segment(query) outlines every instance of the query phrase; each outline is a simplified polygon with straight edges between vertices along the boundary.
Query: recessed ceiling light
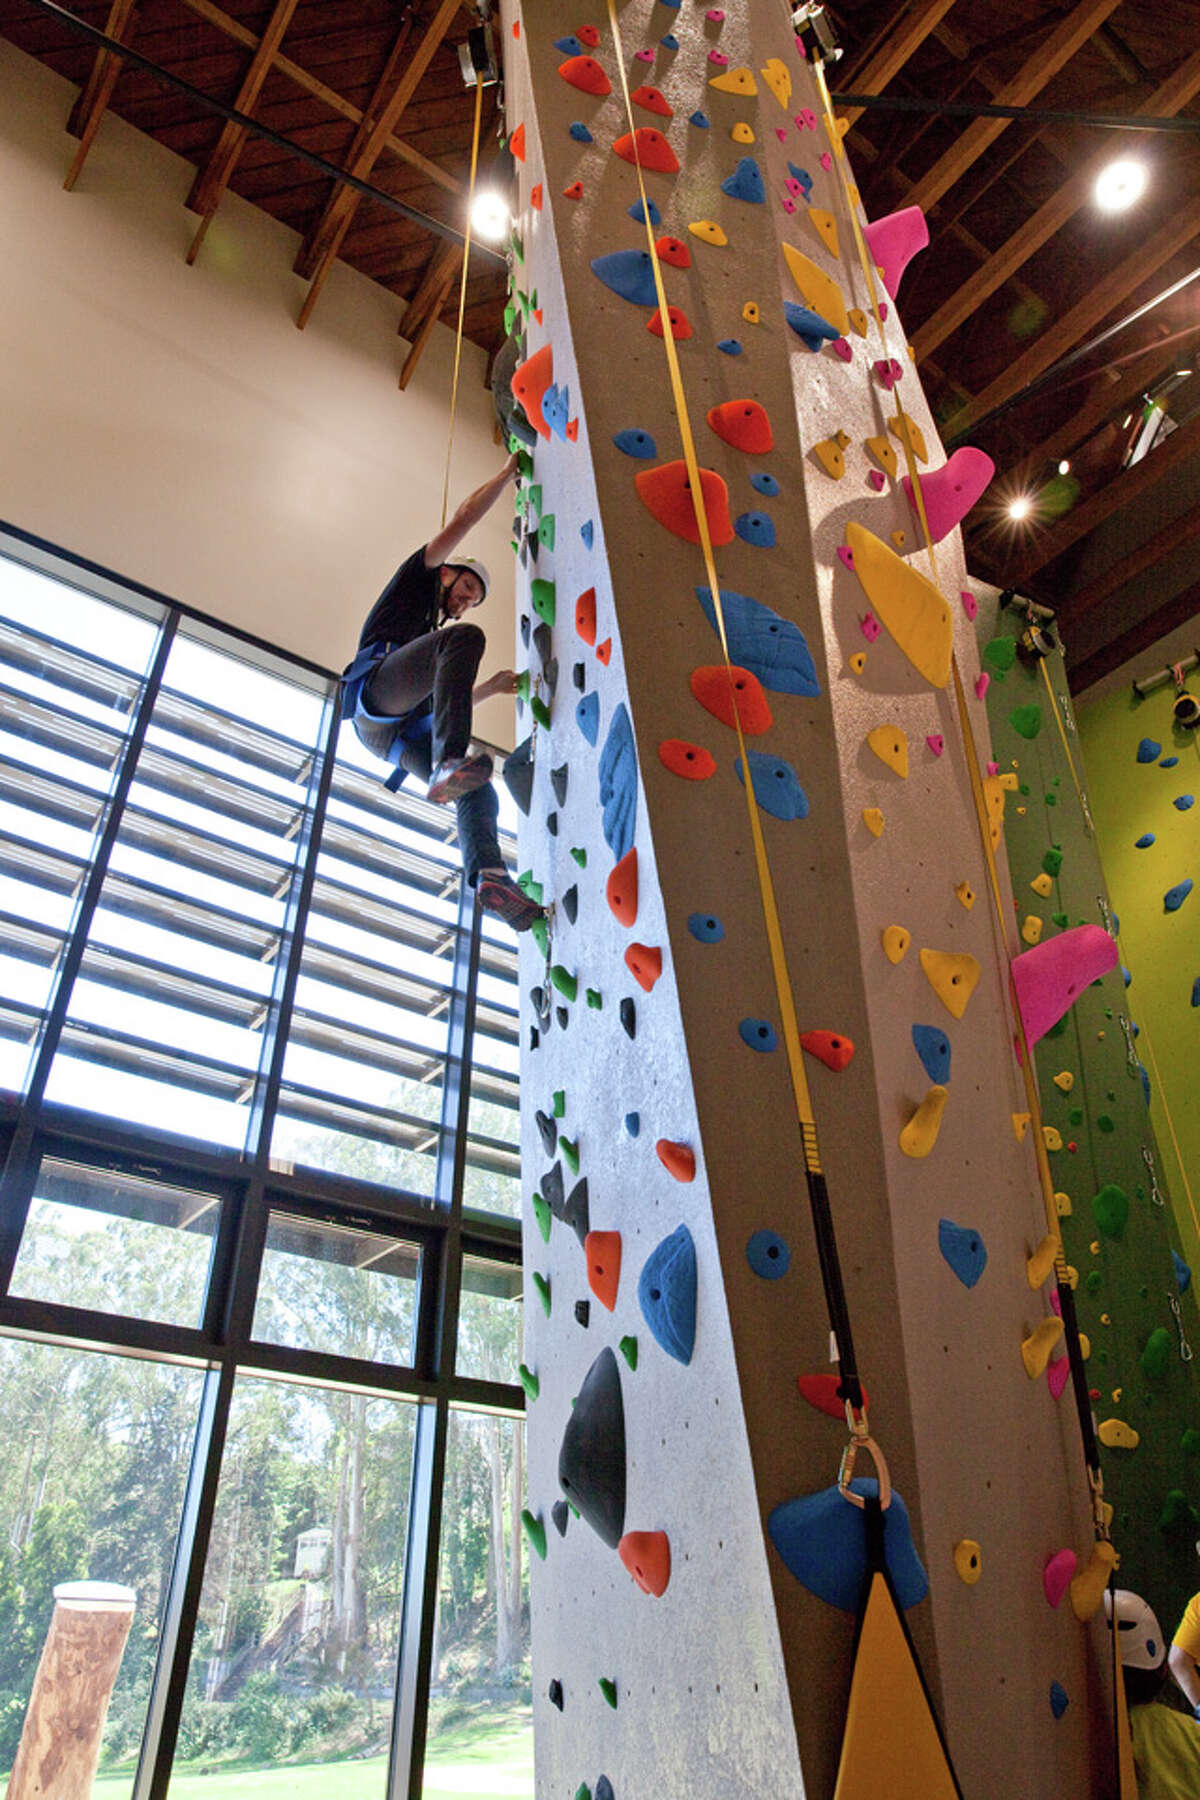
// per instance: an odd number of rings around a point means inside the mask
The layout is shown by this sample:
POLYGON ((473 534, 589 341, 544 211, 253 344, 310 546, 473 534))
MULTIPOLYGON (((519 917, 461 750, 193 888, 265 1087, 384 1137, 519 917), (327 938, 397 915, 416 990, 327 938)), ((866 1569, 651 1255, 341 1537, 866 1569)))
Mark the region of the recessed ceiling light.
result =
POLYGON ((1064 458, 1059 461, 1057 467, 1057 471, 1060 476, 1066 476, 1070 471, 1071 465, 1069 459, 1064 458))
POLYGON ((491 190, 484 190, 477 194, 473 203, 471 215, 472 232, 481 238, 491 241, 499 241, 509 228, 511 215, 508 205, 501 195, 491 190))
POLYGON ((1027 518, 1032 511, 1033 503, 1031 498, 1027 495, 1019 495, 1009 502, 1008 509, 1008 515, 1011 520, 1019 522, 1027 518))
POLYGON ((1119 159, 1106 166, 1098 177, 1093 191, 1095 203, 1102 211, 1114 213, 1126 210, 1140 198, 1147 184, 1147 171, 1144 164, 1131 159, 1119 159))

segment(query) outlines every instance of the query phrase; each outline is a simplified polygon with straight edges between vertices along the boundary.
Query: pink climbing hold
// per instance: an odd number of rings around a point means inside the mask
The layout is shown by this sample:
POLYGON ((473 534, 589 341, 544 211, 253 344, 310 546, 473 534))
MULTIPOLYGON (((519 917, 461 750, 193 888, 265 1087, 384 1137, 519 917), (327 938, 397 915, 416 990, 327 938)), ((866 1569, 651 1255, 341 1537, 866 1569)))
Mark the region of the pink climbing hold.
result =
POLYGON ((796 197, 800 195, 803 190, 802 185, 799 180, 794 177, 790 176, 785 179, 785 187, 789 195, 796 197))
POLYGON ((815 131, 817 126, 817 119, 815 113, 810 109, 804 108, 795 120, 797 127, 809 129, 815 131))
POLYGON ((848 363, 852 360, 852 348, 844 338, 838 338, 831 343, 831 349, 843 362, 848 363))
POLYGON ((722 67, 728 66, 729 57, 722 52, 714 48, 709 51, 708 56, 708 61, 713 64, 722 67))
POLYGON ((943 734, 932 734, 926 736, 926 743, 933 755, 939 757, 944 753, 945 743, 943 734))
POLYGON ((1012 959, 1010 967, 1013 989, 1029 1046, 1033 1047, 1057 1021, 1063 1017, 1087 986, 1117 966, 1118 949, 1114 939, 1098 925, 1086 924, 1063 931, 1053 938, 1045 939, 1012 959))
POLYGON ((882 629, 879 622, 872 613, 868 612, 861 621, 860 628, 863 636, 870 643, 874 643, 878 638, 882 629))
POLYGON ((992 777, 999 775, 999 763, 994 761, 989 761, 986 766, 986 773, 992 777))
POLYGON ((776 127, 776 135, 779 142, 786 142, 788 133, 786 127, 776 127))
MULTIPOLYGON (((877 360, 873 365, 874 371, 885 390, 890 392, 903 375, 903 368, 899 361, 894 358, 877 360)), ((927 484, 927 480, 923 485, 923 491, 927 484)))
POLYGON ((875 469, 868 471, 868 480, 873 489, 877 492, 883 491, 885 484, 885 477, 882 471, 875 469))
POLYGON ((636 60, 645 64, 653 63, 654 59, 654 51, 650 48, 642 48, 636 52, 636 60))
POLYGON ((1077 1569, 1078 1560, 1074 1549, 1065 1548, 1047 1558, 1043 1568, 1043 1587, 1048 1604, 1053 1608, 1057 1608, 1067 1591, 1077 1569))
POLYGON ((832 156, 830 152, 826 151, 821 153, 819 160, 824 171, 831 172, 832 168, 832 156))
POLYGON ((789 198, 784 198, 781 203, 783 210, 790 214, 794 214, 796 210, 795 202, 789 198))
MULTIPOLYGON (((953 530, 977 502, 991 482, 995 473, 994 461, 984 452, 968 445, 955 451, 943 467, 921 477, 921 491, 930 532, 934 542, 939 542, 953 530)), ((916 517, 917 513, 910 476, 903 476, 902 483, 916 517)))
MULTIPOLYGON (((978 700, 983 700, 990 685, 990 675, 985 670, 976 679, 974 686, 975 695, 978 700)), ((998 767, 989 771, 993 773, 998 773, 998 767)))
POLYGON ((847 545, 839 545, 836 552, 839 559, 848 570, 853 571, 855 566, 852 552, 847 545))
POLYGON ((881 268, 885 288, 894 299, 906 266, 913 256, 929 245, 929 231, 922 209, 914 204, 863 226, 863 235, 873 263, 881 268))
POLYGON ((881 322, 886 322, 888 315, 888 307, 886 302, 881 302, 878 307, 879 318, 881 322))
POLYGON ((1064 1355, 1048 1363, 1046 1371, 1047 1383, 1053 1398, 1059 1400, 1070 1376, 1070 1364, 1068 1356, 1064 1355))
POLYGON ((977 616, 978 604, 976 597, 970 592, 966 590, 960 590, 960 598, 964 612, 969 621, 974 622, 977 616))
POLYGON ((725 14, 723 10, 714 7, 707 10, 705 16, 707 21, 711 23, 718 24, 723 23, 725 19, 725 14))

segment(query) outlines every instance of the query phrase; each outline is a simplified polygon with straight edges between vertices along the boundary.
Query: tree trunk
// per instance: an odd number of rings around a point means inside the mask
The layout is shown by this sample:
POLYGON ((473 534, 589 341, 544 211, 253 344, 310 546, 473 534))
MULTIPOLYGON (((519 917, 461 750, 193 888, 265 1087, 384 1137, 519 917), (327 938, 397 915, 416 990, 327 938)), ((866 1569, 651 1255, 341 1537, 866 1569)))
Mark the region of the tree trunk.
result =
POLYGON ((55 1589, 55 1607, 32 1688, 19 1745, 8 1784, 8 1800, 90 1800, 109 1703, 132 1621, 135 1598, 133 1590, 103 1583, 81 1582, 63 1584, 55 1589))
POLYGON ((510 1491, 509 1548, 509 1584, 508 1601, 513 1662, 517 1662, 520 1640, 523 1540, 521 1521, 524 1482, 523 1476, 524 1426, 523 1421, 514 1421, 512 1428, 512 1466, 510 1491))
POLYGON ((489 1572, 495 1607, 496 1631, 496 1651, 495 1664, 497 1675, 510 1664, 512 1655, 511 1621, 506 1602, 504 1543, 504 1511, 503 1453, 499 1419, 490 1419, 487 1426, 492 1495, 491 1499, 489 1545, 489 1572))

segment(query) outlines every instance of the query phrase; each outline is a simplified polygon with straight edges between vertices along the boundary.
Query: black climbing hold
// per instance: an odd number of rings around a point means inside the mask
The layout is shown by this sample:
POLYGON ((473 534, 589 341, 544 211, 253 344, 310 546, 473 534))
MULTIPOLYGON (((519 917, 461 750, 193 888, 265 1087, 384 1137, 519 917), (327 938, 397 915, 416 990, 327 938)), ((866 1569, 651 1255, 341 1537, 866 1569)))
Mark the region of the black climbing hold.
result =
POLYGON ((552 656, 552 635, 550 626, 543 621, 538 624, 533 630, 532 637, 532 647, 541 664, 544 676, 552 656))
POLYGON ((594 1800, 615 1800, 614 1790, 611 1783, 606 1775, 601 1775, 597 1782, 594 1792, 594 1800))
POLYGON ((550 779, 555 797, 559 806, 565 805, 568 783, 569 766, 565 764, 550 771, 550 779))
POLYGON ((638 1286, 639 1307, 654 1338, 667 1353, 685 1365, 690 1362, 694 1346, 696 1325, 697 1267, 694 1242, 686 1225, 681 1225, 652 1251, 642 1270, 638 1286))
POLYGON ((560 1485, 582 1516, 610 1548, 616 1548, 624 1531, 626 1492, 626 1455, 624 1413, 618 1363, 612 1349, 603 1348, 588 1372, 566 1426, 559 1453, 558 1472, 560 1485))
POLYGON ((558 1679, 551 1679, 548 1688, 548 1697, 553 1705, 561 1712, 564 1707, 564 1696, 562 1684, 558 1679))
POLYGON ((535 1112, 535 1119, 546 1155, 553 1157, 557 1147, 557 1127, 553 1119, 540 1109, 535 1112))
POLYGON ((556 811, 552 811, 546 815, 546 828, 549 835, 554 836, 558 836, 558 816, 556 811))
POLYGON ((590 1222, 587 1178, 583 1178, 575 1186, 562 1206, 558 1215, 561 1221, 574 1231, 582 1248, 590 1229, 590 1222))
POLYGON ((557 1022, 561 1028, 565 1029, 569 1023, 569 1009, 563 1005, 555 1009, 557 1022))
POLYGON ((552 1505, 551 1512, 552 1521, 560 1536, 565 1536, 568 1526, 570 1514, 569 1505, 565 1499, 560 1499, 552 1505))
POLYGON ((531 1052, 538 1049, 540 1042, 540 1035, 536 1026, 531 1026, 529 1046, 531 1052))
POLYGON ((555 1162, 551 1168, 544 1174, 540 1183, 540 1191, 554 1216, 561 1219, 565 1196, 563 1174, 560 1164, 555 1162))
POLYGON ((531 806, 534 772, 531 735, 520 743, 505 759, 502 769, 503 777, 515 803, 522 813, 528 816, 531 806))
POLYGON ((584 1328, 588 1328, 590 1317, 590 1302, 586 1300, 577 1300, 574 1304, 574 1315, 577 1323, 584 1328))
POLYGON ((573 884, 564 894, 562 898, 563 911, 569 922, 575 924, 578 912, 578 887, 573 884))
POLYGON ((637 1022, 635 1001, 630 997, 625 997, 620 1001, 619 1008, 620 1022, 630 1040, 636 1039, 637 1022))
POLYGON ((522 613, 520 617, 520 633, 524 647, 528 648, 530 643, 531 631, 531 621, 528 614, 522 613))
POLYGON ((586 665, 581 661, 574 664, 572 672, 573 685, 582 693, 586 686, 586 665))

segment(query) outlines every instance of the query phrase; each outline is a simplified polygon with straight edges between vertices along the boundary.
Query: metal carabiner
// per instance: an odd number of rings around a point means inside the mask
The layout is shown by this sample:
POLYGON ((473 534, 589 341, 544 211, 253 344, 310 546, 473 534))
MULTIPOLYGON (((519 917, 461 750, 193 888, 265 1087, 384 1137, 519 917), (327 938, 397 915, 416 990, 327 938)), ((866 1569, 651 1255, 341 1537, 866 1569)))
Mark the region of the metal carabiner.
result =
POLYGON ((864 1414, 861 1431, 857 1425, 851 1425, 852 1435, 843 1452, 839 1468, 838 1485, 844 1499, 859 1508, 865 1510, 866 1500, 852 1491, 850 1486, 855 1461, 860 1448, 866 1449, 874 1464, 878 1481, 880 1508, 885 1511, 891 1503, 891 1482, 887 1462, 881 1449, 865 1428, 866 1421, 864 1414))

